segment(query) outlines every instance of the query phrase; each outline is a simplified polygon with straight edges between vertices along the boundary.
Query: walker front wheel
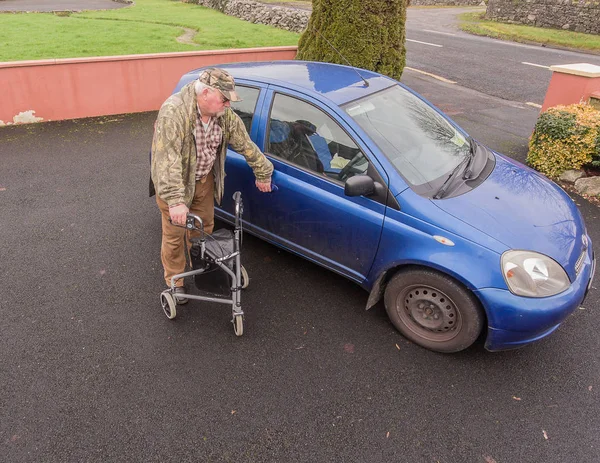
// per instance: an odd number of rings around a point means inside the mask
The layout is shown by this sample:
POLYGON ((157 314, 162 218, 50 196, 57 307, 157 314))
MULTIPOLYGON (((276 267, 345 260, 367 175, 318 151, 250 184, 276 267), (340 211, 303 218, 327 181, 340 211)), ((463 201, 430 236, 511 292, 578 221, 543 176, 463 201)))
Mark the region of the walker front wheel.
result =
POLYGON ((247 271, 245 267, 242 264, 241 269, 241 285, 242 289, 246 289, 249 285, 250 279, 247 271))
POLYGON ((175 300, 173 296, 169 290, 166 290, 161 293, 160 297, 162 309, 167 317, 172 320, 176 317, 176 304, 175 300))
POLYGON ((232 322, 234 326, 234 331, 237 337, 244 335, 243 334, 243 315, 241 314, 237 314, 239 315, 234 315, 233 318, 232 322))

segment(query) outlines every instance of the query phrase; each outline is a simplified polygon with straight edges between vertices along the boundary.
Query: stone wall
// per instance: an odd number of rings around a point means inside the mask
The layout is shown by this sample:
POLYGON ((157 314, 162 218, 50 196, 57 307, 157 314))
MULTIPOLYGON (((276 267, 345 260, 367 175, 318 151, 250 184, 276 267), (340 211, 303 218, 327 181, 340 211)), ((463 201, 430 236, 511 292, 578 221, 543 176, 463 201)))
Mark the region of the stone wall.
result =
MULTIPOLYGON (((275 6, 251 0, 183 0, 215 9, 229 15, 254 23, 264 24, 299 33, 306 29, 310 15, 310 11, 306 10, 288 7, 275 6)), ((434 5, 479 5, 483 0, 410 0, 410 5, 418 6, 419 5, 427 6, 434 5)))
POLYGON ((198 0, 198 5, 209 7, 220 11, 230 16, 234 16, 249 22, 270 25, 278 28, 295 32, 302 32, 306 29, 310 15, 310 11, 269 5, 250 0, 198 0))
POLYGON ((516 23, 536 26, 540 27, 561 28, 565 30, 595 34, 600 34, 600 0, 589 1, 583 0, 489 0, 486 14, 486 18, 511 23, 516 23))

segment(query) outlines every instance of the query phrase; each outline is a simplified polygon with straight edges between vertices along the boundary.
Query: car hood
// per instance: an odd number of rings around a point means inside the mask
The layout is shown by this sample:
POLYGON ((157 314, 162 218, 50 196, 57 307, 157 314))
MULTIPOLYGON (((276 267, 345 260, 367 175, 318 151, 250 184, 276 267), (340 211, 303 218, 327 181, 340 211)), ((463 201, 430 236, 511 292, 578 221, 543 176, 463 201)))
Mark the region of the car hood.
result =
POLYGON ((532 170, 496 154, 496 166, 487 179, 477 187, 465 194, 452 198, 433 201, 436 206, 462 221, 504 244, 510 249, 531 250, 550 256, 563 266, 573 281, 575 277, 575 263, 583 249, 582 236, 585 230, 581 216, 575 204, 565 192, 555 184, 532 170))

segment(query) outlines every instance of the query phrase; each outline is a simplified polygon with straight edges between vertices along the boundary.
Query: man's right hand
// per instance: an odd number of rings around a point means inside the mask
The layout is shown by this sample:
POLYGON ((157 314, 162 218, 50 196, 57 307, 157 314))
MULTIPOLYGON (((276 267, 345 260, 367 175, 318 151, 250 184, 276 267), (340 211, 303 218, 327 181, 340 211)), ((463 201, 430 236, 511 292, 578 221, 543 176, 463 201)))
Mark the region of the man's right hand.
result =
POLYGON ((189 211, 188 207, 184 204, 180 204, 180 205, 169 207, 169 212, 171 220, 174 225, 185 226, 186 222, 186 218, 189 211))

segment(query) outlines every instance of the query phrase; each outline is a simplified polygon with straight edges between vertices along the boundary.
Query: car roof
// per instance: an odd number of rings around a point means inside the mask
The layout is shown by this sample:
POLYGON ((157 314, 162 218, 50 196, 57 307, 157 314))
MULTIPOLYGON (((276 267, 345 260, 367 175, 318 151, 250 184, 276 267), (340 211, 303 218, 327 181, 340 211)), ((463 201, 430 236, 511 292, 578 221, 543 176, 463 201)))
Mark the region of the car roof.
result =
MULTIPOLYGON (((226 69, 234 78, 280 86, 310 94, 324 96, 339 105, 358 99, 393 85, 397 82, 380 74, 367 70, 346 66, 328 63, 300 61, 288 61, 252 62, 224 64, 215 65, 221 68, 226 69), (369 86, 365 85, 364 80, 368 82, 369 86)), ((178 89, 184 84, 196 78, 204 67, 189 72, 182 77, 178 89)))

